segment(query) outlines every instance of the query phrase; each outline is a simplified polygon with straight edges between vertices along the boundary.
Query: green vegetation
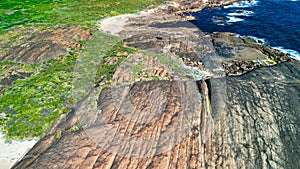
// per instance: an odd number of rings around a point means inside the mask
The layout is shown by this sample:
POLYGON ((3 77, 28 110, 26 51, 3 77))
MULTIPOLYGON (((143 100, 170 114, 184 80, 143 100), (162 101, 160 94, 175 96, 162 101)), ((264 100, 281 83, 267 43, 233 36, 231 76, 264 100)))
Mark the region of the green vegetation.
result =
POLYGON ((132 70, 133 68, 133 73, 136 73, 134 74, 138 73, 142 73, 143 69, 143 66, 141 65, 133 65, 132 70))
POLYGON ((51 25, 87 25, 94 26, 97 20, 108 16, 112 16, 125 13, 133 13, 145 8, 150 5, 155 5, 162 2, 161 0, 87 0, 89 1, 83 0, 28 0, 24 1, 22 0, 1 0, 0 5, 0 32, 5 32, 5 30, 14 26, 19 25, 31 23, 45 23, 51 25))
MULTIPOLYGON (((30 138, 38 136, 42 136, 44 132, 48 130, 58 117, 65 113, 80 99, 86 95, 89 89, 80 89, 85 84, 92 82, 93 83, 92 88, 100 78, 105 76, 108 81, 111 78, 117 66, 124 57, 120 57, 120 60, 114 64, 110 65, 105 63, 103 59, 110 57, 116 57, 117 52, 126 52, 131 53, 135 51, 132 49, 124 48, 122 42, 118 42, 118 38, 98 32, 94 35, 93 39, 87 42, 85 48, 80 52, 73 52, 68 56, 66 56, 64 61, 53 59, 40 65, 39 68, 43 66, 46 68, 36 74, 24 80, 16 80, 13 85, 4 92, 0 98, 0 112, 6 116, 0 118, 2 129, 6 134, 7 139, 24 138, 30 138), (80 95, 72 96, 72 91, 79 92, 80 95), (98 55, 98 59, 94 57, 98 55)), ((9 62, 0 62, 1 69, 5 65, 13 66, 14 65, 22 65, 24 64, 9 62)), ((27 69, 36 67, 36 65, 30 64, 25 67, 27 69)))
MULTIPOLYGON (((120 41, 119 41, 106 53, 107 54, 103 57, 102 62, 105 62, 105 59, 111 57, 116 57, 119 51, 120 52, 127 52, 127 54, 131 54, 137 51, 137 49, 130 48, 124 47, 123 48, 124 42, 120 41)), ((119 55, 118 60, 115 64, 104 64, 104 66, 98 69, 96 77, 100 77, 99 75, 104 73, 102 72, 108 72, 110 73, 105 73, 103 74, 107 74, 110 76, 107 78, 111 79, 113 74, 120 63, 126 59, 126 56, 120 56, 119 55)))
POLYGON ((30 64, 18 63, 7 61, 1 61, 0 59, 0 80, 1 78, 1 77, 5 77, 5 74, 3 74, 4 71, 12 69, 17 70, 19 70, 21 72, 34 72, 39 71, 37 70, 41 68, 41 65, 37 64, 30 64))
POLYGON ((109 64, 105 62, 106 59, 112 57, 110 58, 117 57, 117 52, 126 52, 129 54, 134 52, 136 50, 132 49, 123 47, 123 43, 120 38, 112 36, 99 32, 97 32, 92 40, 88 41, 85 46, 84 49, 76 63, 76 66, 74 72, 75 76, 73 82, 73 88, 74 94, 73 92, 74 97, 78 100, 85 96, 94 85, 95 87, 104 76, 108 82, 111 78, 120 62, 125 59, 125 56, 119 56, 118 61, 113 64, 109 64))
POLYGON ((61 131, 57 131, 59 132, 55 133, 54 137, 56 140, 60 138, 62 133, 61 131))
POLYGON ((69 132, 74 132, 82 130, 84 128, 79 124, 78 123, 76 124, 66 131, 69 132))
POLYGON ((65 62, 61 62, 52 60, 48 62, 53 62, 52 65, 36 75, 30 77, 25 80, 18 80, 14 82, 14 85, 5 91, 0 99, 0 111, 6 115, 5 119, 1 119, 3 129, 6 133, 8 138, 19 138, 41 136, 43 132, 49 129, 53 121, 63 113, 67 112, 72 103, 72 98, 70 97, 71 83, 74 58, 70 56, 65 62))

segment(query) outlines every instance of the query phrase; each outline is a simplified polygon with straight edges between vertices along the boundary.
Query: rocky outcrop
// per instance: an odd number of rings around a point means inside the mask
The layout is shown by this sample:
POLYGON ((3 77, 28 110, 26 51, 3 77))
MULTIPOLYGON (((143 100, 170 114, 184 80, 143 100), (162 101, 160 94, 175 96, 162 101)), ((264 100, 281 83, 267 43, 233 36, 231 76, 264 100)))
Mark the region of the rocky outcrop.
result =
POLYGON ((276 49, 272 49, 271 47, 260 44, 253 39, 246 37, 238 37, 237 35, 230 33, 212 33, 212 41, 213 45, 221 59, 219 61, 223 66, 227 75, 232 76, 242 75, 243 74, 253 70, 259 67, 266 66, 271 66, 278 63, 292 60, 288 56, 288 55, 283 53, 276 49))
MULTIPOLYGON (((114 98, 114 91, 121 91, 125 89, 104 89, 99 96, 97 109, 96 118, 87 118, 85 130, 70 131, 71 125, 65 124, 76 124, 76 112, 56 127, 56 131, 49 134, 41 141, 19 162, 13 168, 67 168, 216 168, 299 168, 299 121, 299 108, 298 104, 300 88, 299 81, 300 77, 299 64, 296 64, 280 64, 276 66, 257 69, 240 77, 219 78, 226 86, 219 85, 220 81, 214 79, 207 81, 208 87, 204 81, 197 88, 197 83, 192 81, 154 81, 140 82, 133 85, 123 99, 114 98), (227 88, 222 98, 216 95, 221 92, 208 92, 227 88), (53 141, 54 136, 58 129, 61 133, 61 137, 53 141), (52 144, 48 143, 52 137, 52 144), (222 104, 227 106, 222 108, 222 104)), ((96 117, 90 113, 84 115, 96 117)))
POLYGON ((159 54, 170 55, 182 59, 186 65, 198 68, 198 69, 212 73, 214 77, 227 76, 238 76, 263 66, 271 66, 278 63, 292 60, 285 54, 276 49, 270 47, 255 41, 254 39, 247 37, 240 37, 231 33, 214 33, 211 35, 201 32, 196 26, 189 22, 188 22, 186 17, 180 17, 176 15, 149 11, 131 16, 119 16, 101 21, 99 26, 102 31, 116 35, 125 37, 124 41, 126 46, 154 52, 159 54), (120 21, 118 25, 114 23, 120 21))
POLYGON ((65 27, 61 26, 57 26, 52 30, 40 30, 40 28, 34 28, 24 27, 16 28, 8 33, 17 37, 16 39, 9 39, 1 38, 1 43, 0 52, 1 50, 0 58, 1 60, 18 62, 25 63, 40 63, 47 60, 51 59, 56 58, 62 55, 67 55, 71 49, 80 49, 81 46, 80 41, 85 41, 89 39, 91 35, 91 30, 85 30, 85 28, 80 26, 65 27))
POLYGON ((85 121, 81 121, 81 125, 86 126, 84 130, 69 132, 71 126, 65 124, 74 124, 74 120, 77 112, 65 120, 54 129, 57 131, 51 131, 25 156, 23 160, 17 164, 12 168, 44 168, 48 166, 52 168, 116 168, 164 168, 168 166, 178 167, 182 168, 187 166, 187 161, 190 161, 188 165, 195 167, 199 165, 200 144, 197 136, 199 135, 200 117, 205 118, 206 113, 205 100, 201 100, 196 82, 190 81, 148 81, 146 82, 136 83, 125 95, 124 99, 114 98, 114 92, 124 90, 122 87, 118 89, 107 88, 101 91, 96 112, 88 115, 84 109, 78 108, 87 117, 85 121), (58 140, 53 141, 53 137, 59 130, 62 134, 58 140), (87 116, 92 116, 96 114, 96 118, 90 118, 87 116), (52 142, 49 147, 49 142, 52 142))

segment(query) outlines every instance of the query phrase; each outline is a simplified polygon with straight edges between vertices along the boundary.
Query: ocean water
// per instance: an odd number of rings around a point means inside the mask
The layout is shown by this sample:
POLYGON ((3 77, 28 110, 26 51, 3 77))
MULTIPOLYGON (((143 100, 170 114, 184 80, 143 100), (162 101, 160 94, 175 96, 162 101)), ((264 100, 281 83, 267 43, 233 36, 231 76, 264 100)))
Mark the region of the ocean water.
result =
POLYGON ((258 42, 267 44, 289 54, 293 58, 300 61, 300 0, 246 0, 248 1, 238 2, 231 5, 223 6, 212 9, 206 8, 198 13, 191 13, 198 19, 195 21, 191 22, 202 30, 202 31, 210 33, 215 32, 230 32, 245 36, 249 36, 255 38, 258 42))

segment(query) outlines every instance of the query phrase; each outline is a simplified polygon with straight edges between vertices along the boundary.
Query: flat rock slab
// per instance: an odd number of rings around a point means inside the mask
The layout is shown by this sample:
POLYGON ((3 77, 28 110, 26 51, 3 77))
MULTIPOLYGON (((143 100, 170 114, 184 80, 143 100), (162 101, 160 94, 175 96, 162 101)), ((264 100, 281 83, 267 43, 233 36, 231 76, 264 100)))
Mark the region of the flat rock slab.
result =
MULTIPOLYGON (((225 112, 220 114, 223 118, 218 118, 222 127, 221 132, 215 134, 215 139, 210 144, 210 152, 214 155, 209 168, 216 166, 219 168, 251 168, 299 168, 300 164, 299 161, 300 155, 299 132, 300 128, 299 117, 300 108, 298 104, 300 97, 300 85, 299 80, 300 78, 299 63, 290 64, 289 62, 271 67, 262 67, 239 77, 228 77, 220 79, 211 79, 211 86, 216 86, 210 90, 220 90, 220 86, 218 87, 220 80, 225 84, 226 91, 225 104, 226 102, 225 112)), ((212 92, 211 98, 221 98, 217 94, 212 92)), ((215 112, 221 112, 218 108, 215 112)))
MULTIPOLYGON (((201 99, 201 95, 197 83, 193 81, 188 81, 184 82, 180 81, 148 81, 146 82, 136 83, 123 95, 124 88, 107 88, 102 90, 98 98, 97 109, 95 112, 82 111, 78 117, 87 117, 79 120, 84 127, 82 131, 69 132, 66 127, 60 138, 54 141, 50 133, 32 149, 14 168, 118 168, 164 168, 168 166, 172 168, 185 168, 189 166, 199 166, 200 151, 205 151, 200 149, 199 137, 200 120, 201 116, 205 117, 205 112, 206 108, 203 109, 205 99, 201 99), (42 152, 43 147, 49 147, 42 152), (95 118, 88 118, 91 116, 95 118)), ((65 122, 61 126, 72 121, 71 118, 65 122)))
MULTIPOLYGON (((299 63, 287 63, 269 67, 260 68, 239 77, 230 77, 210 80, 205 83, 172 81, 151 81, 136 83, 126 92, 118 98, 114 93, 117 89, 103 89, 99 96, 97 107, 98 113, 82 131, 69 132, 66 126, 62 132, 61 137, 50 144, 44 144, 46 139, 41 141, 19 162, 12 168, 161 168, 286 168, 299 168, 299 128, 299 115, 300 109, 297 104, 300 99, 300 78, 299 63), (219 93, 225 96, 218 100, 214 99, 219 93), (219 85, 221 80, 225 86, 219 85), (213 100, 210 105, 209 100, 213 100)), ((70 123, 75 118, 69 118, 59 126, 70 123)), ((51 138, 51 134, 44 137, 51 138)))

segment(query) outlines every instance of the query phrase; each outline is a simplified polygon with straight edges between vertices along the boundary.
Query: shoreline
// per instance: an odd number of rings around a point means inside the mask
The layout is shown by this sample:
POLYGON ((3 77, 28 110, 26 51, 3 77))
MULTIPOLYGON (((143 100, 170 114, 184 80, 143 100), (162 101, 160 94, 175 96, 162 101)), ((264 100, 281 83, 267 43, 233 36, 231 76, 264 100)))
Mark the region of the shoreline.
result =
MULTIPOLYGON (((256 42, 252 46, 254 45, 256 49, 260 52, 258 55, 264 54, 268 56, 260 59, 255 59, 256 57, 252 60, 246 59, 246 63, 242 58, 239 57, 235 60, 234 58, 230 59, 230 63, 223 63, 222 59, 229 60, 223 56, 212 59, 215 60, 223 65, 221 69, 223 68, 227 75, 234 76, 238 76, 246 73, 255 69, 255 68, 267 66, 272 66, 279 63, 292 60, 292 61, 296 61, 293 57, 287 57, 291 55, 269 45, 260 43, 260 41, 250 36, 241 36, 238 34, 230 32, 215 32, 211 34, 204 32, 199 28, 192 24, 188 21, 196 19, 188 15, 177 15, 178 11, 181 13, 185 13, 185 10, 175 10, 169 7, 170 5, 166 4, 158 7, 158 8, 151 11, 146 12, 142 12, 138 14, 119 16, 109 18, 99 21, 99 30, 119 36, 123 35, 128 36, 121 32, 126 31, 125 24, 127 22, 131 24, 135 23, 129 20, 132 18, 150 17, 156 12, 168 15, 174 17, 165 17, 164 20, 159 20, 151 19, 147 22, 141 22, 141 25, 145 26, 137 26, 133 29, 148 29, 149 27, 153 27, 152 23, 158 27, 164 28, 163 24, 164 25, 169 25, 170 28, 175 26, 179 27, 184 25, 179 24, 187 21, 186 27, 192 31, 194 28, 199 30, 201 33, 199 34, 207 34, 206 37, 212 41, 211 36, 217 33, 226 34, 229 36, 234 36, 240 39, 250 39, 251 43, 256 42), (120 21, 121 19, 123 24, 116 25, 111 23, 120 21), (110 29, 110 27, 114 27, 114 29, 118 29, 119 33, 110 29), (163 13, 161 9, 166 9, 163 13), (250 67, 246 69, 242 67, 250 67), (238 73, 232 73, 232 71, 237 72, 238 73), (167 12, 171 10, 173 12, 167 12), (238 65, 243 65, 241 67, 238 65)), ((210 60, 208 63, 204 62, 204 67, 213 64, 214 61, 210 60)), ((226 1, 228 5, 243 1, 226 1)), ((138 32, 133 31, 128 34, 133 35, 138 32)), ((200 5, 202 10, 206 5, 200 5)), ((213 5, 219 5, 218 3, 213 5)), ((191 63, 185 63, 189 65, 191 63)), ((174 5, 171 1, 172 6, 174 5)), ((167 33, 169 31, 166 29, 167 33)), ((185 57, 181 59, 186 59, 185 57)), ((179 6, 178 4, 175 6, 179 6)), ((197 8, 198 10, 201 8, 197 8)))
MULTIPOLYGON (((252 0, 248 1, 244 0, 245 1, 231 3, 230 5, 223 6, 223 5, 218 7, 221 7, 215 10, 221 11, 224 9, 226 13, 226 15, 215 13, 213 14, 219 16, 213 16, 213 21, 214 19, 213 23, 217 25, 223 25, 218 27, 220 27, 219 32, 226 32, 235 34, 237 36, 246 36, 256 40, 258 44, 270 46, 272 48, 278 50, 283 53, 288 55, 291 60, 295 61, 300 62, 300 52, 295 49, 296 48, 292 49, 287 47, 283 47, 283 44, 272 45, 268 42, 273 40, 271 39, 273 38, 268 37, 269 39, 254 36, 255 35, 247 34, 241 34, 239 31, 235 32, 231 32, 224 30, 222 30, 222 26, 225 25, 229 25, 233 22, 246 22, 247 17, 253 15, 253 9, 249 8, 259 5, 259 3, 263 3, 256 0, 252 0), (225 9, 229 8, 233 10, 232 11, 228 11, 225 9), (240 11, 238 12, 232 12, 234 11, 240 11), (230 20, 228 20, 224 18, 228 18, 230 20)), ((207 16, 207 14, 203 15, 200 16, 204 17, 202 16, 207 16)), ((205 13, 209 12, 210 13, 210 11, 205 11, 205 13)), ((208 16, 212 16, 211 14, 208 14, 208 16)), ((209 22, 210 21, 205 21, 204 23, 209 22)), ((213 32, 209 32, 210 35, 213 32)), ((201 24, 203 24, 203 23, 202 21, 201 24)), ((200 28, 198 29, 201 29, 201 25, 200 28)))

